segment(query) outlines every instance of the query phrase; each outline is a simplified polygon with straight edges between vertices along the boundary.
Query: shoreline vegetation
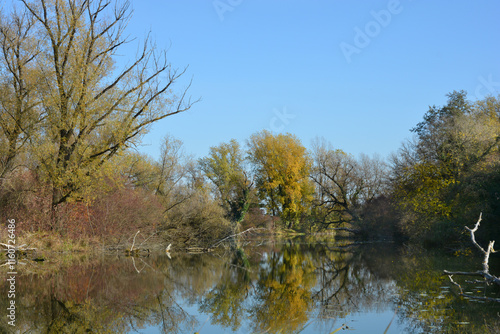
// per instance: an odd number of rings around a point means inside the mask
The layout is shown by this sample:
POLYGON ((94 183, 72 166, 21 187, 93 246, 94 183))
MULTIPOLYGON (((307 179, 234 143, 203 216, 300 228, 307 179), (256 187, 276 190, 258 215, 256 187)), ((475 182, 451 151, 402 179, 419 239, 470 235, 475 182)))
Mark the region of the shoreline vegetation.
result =
POLYGON ((323 237, 334 238, 336 234, 332 231, 328 232, 317 233, 310 235, 292 230, 287 230, 271 231, 265 228, 256 228, 252 227, 244 231, 229 235, 219 240, 213 240, 210 244, 206 244, 202 246, 192 245, 184 245, 184 247, 176 247, 171 244, 165 245, 165 242, 151 236, 143 238, 136 237, 141 233, 137 233, 121 244, 103 244, 98 238, 87 237, 78 239, 70 238, 63 238, 55 233, 49 232, 25 233, 18 237, 19 245, 13 246, 4 243, 0 243, 0 261, 7 259, 7 254, 9 249, 15 250, 17 258, 25 258, 34 260, 67 255, 87 255, 92 256, 103 255, 147 256, 152 253, 158 254, 171 253, 209 253, 215 251, 220 248, 224 251, 228 249, 236 248, 238 243, 247 239, 263 237, 279 240, 307 236, 315 238, 322 238, 323 237))
MULTIPOLYGON (((399 150, 387 159, 363 155, 356 157, 318 137, 308 150, 294 134, 263 131, 252 134, 244 144, 233 139, 210 148, 208 155, 197 160, 184 150, 182 141, 169 135, 163 139, 160 157, 155 159, 134 150, 152 125, 160 120, 188 111, 197 101, 189 100, 188 87, 179 87, 178 82, 186 71, 172 68, 164 51, 156 49, 149 37, 128 67, 116 68, 116 52, 127 40, 122 34, 130 11, 129 4, 110 1, 39 2, 25 0, 14 5, 15 9, 4 13, 0 25, 0 212, 1 222, 15 221, 16 244, 43 251, 84 253, 110 247, 133 253, 152 245, 164 250, 209 249, 214 243, 252 228, 282 233, 315 235, 335 230, 339 236, 351 233, 365 240, 396 240, 459 252, 469 247, 463 227, 482 211, 484 223, 476 236, 479 241, 500 239, 500 231, 496 224, 500 217, 500 97, 489 96, 472 102, 464 91, 451 91, 446 105, 429 107, 422 120, 411 130, 415 137, 404 142, 399 150)), ((6 243, 9 233, 6 227, 0 230, 0 243, 6 243)))

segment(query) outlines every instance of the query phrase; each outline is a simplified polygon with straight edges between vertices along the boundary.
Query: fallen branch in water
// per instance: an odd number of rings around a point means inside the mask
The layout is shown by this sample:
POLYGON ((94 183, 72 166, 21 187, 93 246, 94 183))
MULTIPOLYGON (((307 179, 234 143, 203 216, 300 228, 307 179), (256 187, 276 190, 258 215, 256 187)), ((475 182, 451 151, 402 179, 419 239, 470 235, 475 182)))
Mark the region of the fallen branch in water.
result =
POLYGON ((212 248, 194 247, 190 247, 186 249, 187 252, 193 254, 204 253, 208 253, 213 251, 213 249, 212 248))
POLYGON ((208 248, 214 248, 218 247, 221 243, 227 240, 246 233, 259 230, 266 230, 266 228, 258 228, 252 227, 242 232, 231 235, 228 236, 220 240, 208 248))
POLYGON ((465 227, 471 234, 471 241, 479 250, 484 256, 482 264, 484 269, 473 272, 464 272, 456 271, 454 272, 446 270, 442 272, 448 276, 452 284, 456 285, 460 291, 460 295, 465 296, 473 299, 500 302, 500 298, 479 297, 475 296, 465 295, 461 286, 452 279, 453 275, 474 276, 480 276, 484 279, 483 283, 489 284, 493 283, 499 285, 500 285, 500 278, 496 276, 489 273, 489 260, 490 254, 495 253, 494 246, 495 241, 490 241, 487 249, 486 250, 476 241, 475 237, 475 233, 478 229, 480 225, 482 218, 482 213, 481 213, 478 220, 473 228, 465 227))
POLYGON ((208 247, 190 247, 186 249, 187 252, 192 253, 208 253, 214 251, 214 249, 221 245, 224 242, 228 240, 247 233, 252 232, 259 230, 268 230, 265 228, 258 228, 252 227, 244 231, 230 235, 223 238, 208 247))
MULTIPOLYGON (((445 270, 442 272, 446 275, 452 275, 473 276, 480 276, 484 278, 483 282, 492 283, 499 285, 500 285, 500 278, 497 277, 489 273, 486 273, 482 271, 470 272, 456 272, 445 270)), ((481 281, 476 281, 477 284, 481 281)))
POLYGON ((464 294, 463 290, 460 284, 456 283, 453 279, 452 276, 454 275, 448 275, 449 279, 450 279, 451 283, 458 287, 460 292, 460 295, 466 297, 470 299, 480 300, 487 301, 500 302, 500 298, 485 297, 470 295, 464 294))
POLYGON ((140 243, 138 247, 139 249, 142 245, 143 244, 147 241, 152 237, 156 235, 157 233, 158 232, 153 232, 150 236, 141 242, 141 245, 140 243))
POLYGON ((142 270, 138 270, 136 266, 134 257, 131 257, 133 263, 134 269, 135 267, 136 272, 140 274, 141 272, 145 267, 144 265, 141 269, 142 270))
POLYGON ((0 247, 1 246, 4 248, 0 248, 1 251, 7 251, 10 249, 14 249, 16 252, 21 251, 27 251, 36 250, 36 248, 28 248, 26 244, 25 244, 18 246, 9 245, 9 244, 0 243, 0 247))

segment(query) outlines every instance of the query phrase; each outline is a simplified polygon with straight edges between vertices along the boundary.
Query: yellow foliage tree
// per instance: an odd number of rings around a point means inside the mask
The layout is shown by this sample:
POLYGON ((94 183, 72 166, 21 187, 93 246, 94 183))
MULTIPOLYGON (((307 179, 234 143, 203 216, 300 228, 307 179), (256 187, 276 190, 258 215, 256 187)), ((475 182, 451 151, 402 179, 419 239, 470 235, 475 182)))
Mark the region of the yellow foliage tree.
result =
POLYGON ((312 289, 317 280, 314 274, 315 268, 310 254, 305 254, 298 245, 291 245, 284 248, 281 255, 274 253, 269 255, 266 265, 261 267, 256 287, 255 297, 256 301, 249 311, 250 315, 254 320, 254 332, 283 333, 293 333, 305 325, 309 319, 309 313, 313 305, 312 289))
POLYGON ((301 216, 309 211, 312 198, 313 187, 309 177, 311 169, 311 160, 306 149, 297 137, 291 134, 279 134, 275 135, 265 130, 252 135, 248 141, 249 151, 249 157, 254 166, 256 183, 260 197, 266 204, 268 211, 275 216, 280 216, 290 229, 299 220, 301 216))

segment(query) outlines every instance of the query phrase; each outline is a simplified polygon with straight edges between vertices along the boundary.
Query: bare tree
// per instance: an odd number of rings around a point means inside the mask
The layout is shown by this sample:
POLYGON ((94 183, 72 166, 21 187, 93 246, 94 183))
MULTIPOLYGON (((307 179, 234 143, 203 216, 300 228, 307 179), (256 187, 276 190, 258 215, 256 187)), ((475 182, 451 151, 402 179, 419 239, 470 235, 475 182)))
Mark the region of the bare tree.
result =
POLYGON ((157 164, 158 174, 155 179, 154 192, 160 196, 164 209, 164 214, 170 210, 188 200, 193 196, 194 191, 188 187, 187 182, 188 174, 195 163, 192 157, 186 154, 184 150, 182 141, 167 134, 164 139, 161 149, 161 154, 159 163, 157 164))
POLYGON ((369 202, 382 193, 386 174, 385 163, 378 157, 370 158, 364 155, 357 159, 341 150, 335 149, 324 140, 318 139, 313 143, 313 155, 314 163, 311 177, 316 185, 315 213, 319 222, 326 226, 333 225, 338 226, 355 221, 359 218, 358 211, 363 204, 369 202))

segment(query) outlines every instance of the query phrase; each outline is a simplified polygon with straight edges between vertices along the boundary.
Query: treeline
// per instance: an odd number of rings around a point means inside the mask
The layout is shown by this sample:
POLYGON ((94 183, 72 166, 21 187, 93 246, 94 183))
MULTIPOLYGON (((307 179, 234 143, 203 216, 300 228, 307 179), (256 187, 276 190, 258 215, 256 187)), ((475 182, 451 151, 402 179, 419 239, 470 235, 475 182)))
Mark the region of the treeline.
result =
POLYGON ((183 71, 173 69, 162 52, 147 38, 132 62, 120 68, 115 60, 119 49, 127 41, 121 36, 130 13, 127 1, 120 5, 111 0, 99 1, 69 0, 65 1, 26 0, 0 18, 0 207, 2 220, 15 219, 23 232, 51 231, 71 238, 94 237, 106 243, 124 244, 139 229, 143 236, 159 237, 165 242, 206 245, 239 229, 251 226, 317 232, 332 228, 375 238, 401 237, 442 245, 459 240, 464 225, 469 224, 483 211, 484 223, 481 232, 497 238, 500 233, 493 223, 499 219, 499 99, 494 97, 469 102, 465 92, 452 92, 445 107, 431 107, 413 131, 415 136, 387 161, 377 157, 355 157, 318 138, 308 151, 293 134, 275 134, 265 131, 254 133, 243 145, 234 140, 212 147, 206 157, 196 160, 184 151, 180 140, 167 136, 164 140, 160 157, 156 160, 136 152, 135 147, 154 122, 189 109, 193 103, 186 97, 187 88, 174 90, 183 71))
MULTIPOLYGON (((482 211, 485 223, 479 232, 491 238, 499 237, 500 232, 495 223, 499 217, 500 161, 498 147, 500 127, 499 119, 500 101, 493 97, 473 102, 468 100, 465 92, 452 92, 445 107, 431 107, 414 129, 415 137, 405 142, 388 160, 362 155, 357 158, 333 146, 324 139, 316 139, 308 151, 293 134, 274 134, 264 130, 253 134, 243 146, 234 139, 210 148, 207 156, 196 160, 184 151, 181 140, 166 136, 158 160, 125 148, 106 161, 93 178, 79 185, 78 191, 54 208, 52 191, 55 187, 39 167, 32 168, 35 146, 26 145, 22 154, 16 157, 13 169, 3 175, 1 196, 3 218, 17 216, 28 230, 52 230, 73 236, 97 236, 109 242, 122 242, 137 230, 157 235, 172 243, 208 245, 214 240, 242 228, 263 227, 271 230, 284 229, 306 232, 319 232, 331 229, 352 232, 368 238, 403 238, 439 246, 449 246, 461 240, 464 225, 470 225, 482 211)), ((2 153, 2 166, 7 166, 8 154, 2 153)))
POLYGON ((369 238, 401 238, 433 246, 454 248, 457 243, 469 238, 463 227, 472 225, 482 211, 484 219, 478 237, 491 240, 500 238, 500 230, 497 225, 500 218, 499 204, 500 196, 500 99, 492 96, 476 101, 469 100, 465 91, 455 91, 447 95, 448 100, 445 106, 431 106, 422 119, 412 130, 414 137, 404 142, 399 150, 385 160, 377 156, 371 157, 362 155, 357 158, 335 147, 323 139, 316 139, 308 151, 293 134, 275 134, 265 131, 255 133, 247 140, 245 150, 234 140, 211 148, 208 156, 199 160, 198 165, 202 175, 210 181, 212 196, 222 207, 228 220, 250 226, 259 225, 276 228, 289 228, 306 232, 318 232, 330 229, 352 233, 369 238), (265 213, 267 219, 256 219, 247 213, 265 213))

